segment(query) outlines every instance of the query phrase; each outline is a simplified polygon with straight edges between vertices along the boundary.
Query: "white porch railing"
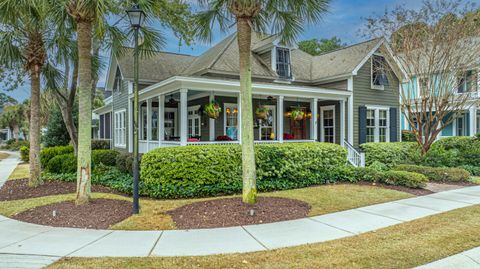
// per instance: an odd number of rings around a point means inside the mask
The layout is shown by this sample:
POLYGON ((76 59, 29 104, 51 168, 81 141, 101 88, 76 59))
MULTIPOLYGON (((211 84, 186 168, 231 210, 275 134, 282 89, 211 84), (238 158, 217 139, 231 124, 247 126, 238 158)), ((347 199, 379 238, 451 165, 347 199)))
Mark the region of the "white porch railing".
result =
POLYGON ((347 150, 347 159, 353 166, 358 167, 365 167, 365 154, 366 153, 357 151, 351 144, 346 141, 344 141, 344 146, 347 150))

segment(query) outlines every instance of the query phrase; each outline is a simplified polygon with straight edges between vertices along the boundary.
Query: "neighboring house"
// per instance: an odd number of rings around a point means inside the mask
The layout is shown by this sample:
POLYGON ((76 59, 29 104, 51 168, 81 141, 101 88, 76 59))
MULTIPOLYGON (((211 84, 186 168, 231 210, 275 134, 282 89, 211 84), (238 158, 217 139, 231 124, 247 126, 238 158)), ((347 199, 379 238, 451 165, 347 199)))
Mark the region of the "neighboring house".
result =
MULTIPOLYGON (((353 148, 365 142, 392 142, 400 140, 399 81, 405 81, 405 76, 397 65, 385 39, 376 39, 357 44, 317 56, 312 56, 296 48, 282 45, 275 35, 252 35, 252 52, 253 109, 262 106, 268 109, 268 118, 254 121, 254 134, 256 143, 277 143, 307 141, 318 141, 336 143, 346 146, 349 150, 350 160, 359 166, 358 152, 353 148), (395 73, 387 79, 384 70, 375 67, 379 63, 388 63, 395 73), (301 120, 291 119, 291 112, 298 109, 304 111, 306 116, 301 120)), ((160 147, 206 144, 218 144, 241 143, 240 136, 239 73, 237 38, 234 33, 199 56, 194 56, 163 52, 156 52, 153 57, 140 60, 140 119, 139 132, 141 153, 160 147), (223 109, 218 119, 209 119, 203 111, 203 106, 214 100, 223 109)), ((113 91, 113 95, 105 100, 105 106, 94 111, 99 117, 99 139, 113 139, 114 149, 132 151, 133 83, 133 51, 129 50, 122 58, 111 57, 105 89, 113 91)))
MULTIPOLYGON (((480 133, 480 108, 478 105, 480 102, 480 66, 473 68, 466 71, 464 75, 456 78, 459 86, 458 89, 455 89, 457 94, 469 94, 469 99, 465 105, 465 108, 461 116, 457 118, 443 129, 437 138, 438 139, 443 137, 458 136, 473 136, 476 134, 480 133)), ((411 78, 411 87, 416 94, 421 87, 426 87, 430 84, 430 79, 424 76, 413 75, 411 78)), ((402 113, 402 130, 412 130, 405 116, 402 113)))
MULTIPOLYGON (((8 128, 2 128, 4 129, 0 129, 0 144, 2 144, 8 140, 12 139, 13 137, 11 130, 8 128)), ((4 112, 3 111, 3 107, 4 106, 0 105, 0 113, 4 112)))

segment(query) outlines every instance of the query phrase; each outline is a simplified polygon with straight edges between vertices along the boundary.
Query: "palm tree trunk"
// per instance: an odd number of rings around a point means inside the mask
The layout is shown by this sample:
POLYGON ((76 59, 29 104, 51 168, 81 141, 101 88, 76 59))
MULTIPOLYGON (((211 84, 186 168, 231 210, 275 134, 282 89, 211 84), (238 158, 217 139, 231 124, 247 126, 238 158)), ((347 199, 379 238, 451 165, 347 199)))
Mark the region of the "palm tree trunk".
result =
POLYGON ((30 139, 29 162, 30 174, 29 182, 29 186, 34 187, 42 184, 43 182, 40 176, 40 160, 39 156, 40 150, 40 71, 38 66, 36 66, 30 71, 31 87, 30 112, 30 129, 29 133, 30 139))
POLYGON ((74 153, 77 154, 78 144, 77 129, 74 123, 73 116, 73 108, 74 103, 67 104, 66 108, 61 109, 62 117, 66 127, 67 131, 68 132, 74 149, 74 153))
POLYGON ((253 122, 252 88, 251 73, 251 36, 252 32, 248 18, 237 18, 237 35, 239 50, 240 76, 241 119, 242 167, 242 174, 243 186, 242 197, 244 203, 253 204, 256 202, 257 191, 256 184, 256 173, 254 149, 253 122))
POLYGON ((91 73, 91 39, 92 23, 89 21, 77 21, 78 48, 79 68, 78 78, 79 76, 79 106, 78 141, 78 148, 77 157, 78 161, 77 166, 77 187, 76 204, 78 205, 88 203, 90 199, 91 187, 91 112, 91 82, 92 78, 91 73))

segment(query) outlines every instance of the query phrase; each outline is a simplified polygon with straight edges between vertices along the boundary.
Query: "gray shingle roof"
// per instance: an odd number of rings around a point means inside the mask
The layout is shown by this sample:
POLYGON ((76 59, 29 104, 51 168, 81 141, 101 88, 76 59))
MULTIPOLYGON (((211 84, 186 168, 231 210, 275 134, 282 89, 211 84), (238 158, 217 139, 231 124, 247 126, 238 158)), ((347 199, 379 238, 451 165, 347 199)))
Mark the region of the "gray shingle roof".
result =
MULTIPOLYGON (((192 64, 196 57, 188 55, 163 52, 155 52, 153 55, 147 58, 140 58, 139 65, 139 76, 141 80, 160 81, 176 75, 180 75, 186 68, 192 64)), ((125 54, 120 58, 118 59, 118 63, 123 76, 127 78, 133 78, 133 49, 127 49, 125 54)))

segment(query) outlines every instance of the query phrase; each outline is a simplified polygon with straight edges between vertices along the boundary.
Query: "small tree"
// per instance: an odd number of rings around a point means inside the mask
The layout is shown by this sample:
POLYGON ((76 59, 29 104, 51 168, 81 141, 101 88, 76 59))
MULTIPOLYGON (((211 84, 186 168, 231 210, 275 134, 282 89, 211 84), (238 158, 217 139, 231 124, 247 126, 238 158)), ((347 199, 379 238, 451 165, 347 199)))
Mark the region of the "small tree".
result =
POLYGON ((363 32, 368 36, 385 36, 390 38, 392 50, 401 66, 410 77, 410 82, 404 84, 400 90, 401 106, 402 111, 423 153, 426 154, 442 130, 478 101, 472 98, 472 94, 477 92, 479 58, 480 52, 480 15, 473 4, 462 4, 457 1, 442 0, 440 1, 425 1, 420 10, 410 10, 403 7, 399 7, 380 16, 368 18, 363 32))

